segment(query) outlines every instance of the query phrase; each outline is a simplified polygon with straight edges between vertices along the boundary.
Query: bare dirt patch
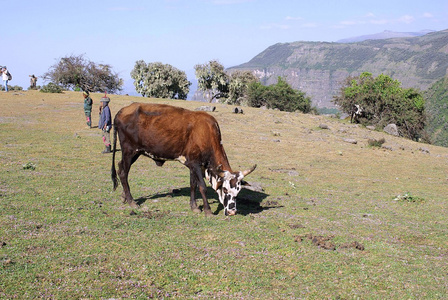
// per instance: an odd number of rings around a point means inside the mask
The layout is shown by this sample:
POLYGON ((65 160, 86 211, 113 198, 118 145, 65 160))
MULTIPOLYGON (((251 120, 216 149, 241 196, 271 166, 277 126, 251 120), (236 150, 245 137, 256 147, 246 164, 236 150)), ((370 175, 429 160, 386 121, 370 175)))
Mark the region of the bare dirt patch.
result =
POLYGON ((366 250, 365 249, 364 245, 356 241, 351 242, 349 243, 345 243, 341 245, 337 246, 332 240, 334 239, 334 236, 315 236, 311 234, 307 234, 305 235, 301 235, 296 237, 295 240, 296 242, 301 243, 305 241, 305 240, 309 240, 313 243, 312 244, 318 247, 326 250, 330 250, 334 251, 338 248, 351 248, 356 249, 362 251, 366 250))

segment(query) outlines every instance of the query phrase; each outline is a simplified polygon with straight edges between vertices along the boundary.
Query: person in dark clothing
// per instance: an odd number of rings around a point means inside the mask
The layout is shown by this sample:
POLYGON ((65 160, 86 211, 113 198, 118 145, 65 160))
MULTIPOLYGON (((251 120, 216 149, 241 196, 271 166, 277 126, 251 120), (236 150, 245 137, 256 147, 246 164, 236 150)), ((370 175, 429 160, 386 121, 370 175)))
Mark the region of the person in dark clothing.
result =
POLYGON ((84 99, 84 110, 86 119, 87 127, 88 125, 90 129, 92 124, 91 119, 91 114, 93 102, 89 95, 89 93, 88 91, 84 91, 83 93, 84 99))
POLYGON ((103 134, 102 136, 103 142, 105 146, 105 150, 101 153, 111 153, 110 131, 112 126, 111 115, 110 109, 108 105, 111 99, 106 96, 105 96, 101 98, 102 109, 100 117, 99 124, 98 128, 102 130, 103 134))

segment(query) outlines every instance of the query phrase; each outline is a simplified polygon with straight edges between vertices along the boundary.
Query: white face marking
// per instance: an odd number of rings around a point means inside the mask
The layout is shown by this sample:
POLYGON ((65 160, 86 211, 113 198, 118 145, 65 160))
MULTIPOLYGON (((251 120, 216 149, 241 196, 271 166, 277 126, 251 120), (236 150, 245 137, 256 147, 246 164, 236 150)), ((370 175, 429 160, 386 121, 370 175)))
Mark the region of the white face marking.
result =
POLYGON ((205 177, 207 181, 211 184, 212 187, 216 192, 217 188, 217 178, 214 177, 208 169, 205 169, 205 177))
POLYGON ((237 196, 241 189, 241 181, 244 177, 241 172, 237 173, 231 173, 227 171, 224 171, 224 176, 217 179, 223 183, 216 191, 218 193, 219 199, 221 203, 224 207, 224 211, 225 215, 232 215, 236 214, 236 200, 237 196))
POLYGON ((236 215, 236 200, 237 196, 241 189, 241 182, 244 177, 243 172, 233 173, 226 171, 223 172, 223 176, 215 175, 208 169, 205 169, 205 178, 209 181, 213 188, 218 194, 220 203, 224 206, 224 211, 225 215, 236 215))

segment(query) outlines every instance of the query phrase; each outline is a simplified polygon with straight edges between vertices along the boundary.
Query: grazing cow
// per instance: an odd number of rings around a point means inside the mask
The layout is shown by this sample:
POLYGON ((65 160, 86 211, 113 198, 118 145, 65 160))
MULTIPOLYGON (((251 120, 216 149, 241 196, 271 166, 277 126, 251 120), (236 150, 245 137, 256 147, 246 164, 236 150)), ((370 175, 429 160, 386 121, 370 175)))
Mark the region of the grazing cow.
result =
POLYGON ((364 110, 363 109, 360 105, 356 104, 354 105, 353 105, 351 113, 351 122, 352 124, 354 120, 357 124, 359 121, 359 117, 363 115, 364 110))
POLYGON ((128 204, 132 207, 138 207, 130 192, 128 181, 128 174, 133 163, 142 155, 153 159, 158 166, 162 166, 168 160, 178 161, 188 167, 190 171, 190 186, 191 190, 190 203, 191 209, 195 212, 200 212, 195 197, 195 192, 198 186, 202 196, 204 211, 207 216, 212 214, 206 195, 206 185, 204 180, 205 176, 219 196, 219 201, 223 204, 225 215, 234 215, 236 211, 236 197, 241 189, 242 179, 255 169, 255 164, 250 170, 233 172, 229 163, 221 141, 221 133, 217 122, 215 118, 203 111, 193 111, 169 105, 134 103, 121 109, 116 115, 114 121, 113 152, 111 173, 115 191, 118 185, 117 174, 115 168, 115 158, 117 134, 120 140, 122 158, 118 165, 118 173, 123 189, 123 202, 128 204))

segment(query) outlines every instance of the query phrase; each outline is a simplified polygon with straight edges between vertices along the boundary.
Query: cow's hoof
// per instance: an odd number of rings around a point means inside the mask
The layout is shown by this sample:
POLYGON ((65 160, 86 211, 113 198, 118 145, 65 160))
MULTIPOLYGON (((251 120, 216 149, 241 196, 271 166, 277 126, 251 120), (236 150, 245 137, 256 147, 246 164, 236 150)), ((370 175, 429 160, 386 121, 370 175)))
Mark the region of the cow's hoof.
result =
POLYGON ((198 214, 202 213, 200 212, 202 211, 198 208, 194 208, 193 210, 192 208, 192 212, 198 214))
POLYGON ((205 216, 209 217, 214 216, 213 212, 210 210, 204 210, 205 216))

